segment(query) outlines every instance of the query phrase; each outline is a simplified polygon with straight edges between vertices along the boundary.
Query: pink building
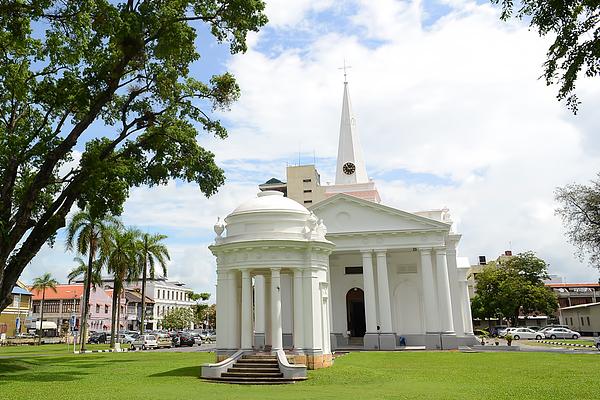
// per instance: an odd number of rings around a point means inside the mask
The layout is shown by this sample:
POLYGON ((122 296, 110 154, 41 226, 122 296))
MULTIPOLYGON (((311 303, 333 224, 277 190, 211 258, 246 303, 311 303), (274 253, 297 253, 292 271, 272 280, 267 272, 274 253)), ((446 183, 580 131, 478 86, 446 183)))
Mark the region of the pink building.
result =
MULTIPOLYGON (((76 329, 79 329, 80 324, 81 310, 80 305, 82 301, 84 290, 83 284, 62 284, 56 286, 56 291, 47 288, 45 295, 44 308, 44 321, 51 322, 43 325, 53 326, 56 334, 60 334, 61 328, 68 328, 70 319, 74 316, 76 323, 76 329)), ((111 327, 111 320, 112 298, 103 288, 92 288, 90 293, 88 325, 90 331, 109 331, 111 327)), ((33 296, 33 302, 32 323, 38 322, 40 315, 40 306, 43 292, 31 289, 33 296)))

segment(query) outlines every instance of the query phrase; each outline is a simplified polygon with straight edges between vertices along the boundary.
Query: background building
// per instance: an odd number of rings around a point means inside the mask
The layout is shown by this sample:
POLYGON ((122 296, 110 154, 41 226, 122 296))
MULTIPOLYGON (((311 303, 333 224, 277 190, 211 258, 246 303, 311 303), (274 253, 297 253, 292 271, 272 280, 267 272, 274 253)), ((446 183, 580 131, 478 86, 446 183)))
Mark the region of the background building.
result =
POLYGON ((13 303, 10 305, 0 313, 0 334, 4 334, 9 337, 25 331, 25 320, 30 316, 32 301, 32 294, 28 291, 26 287, 22 282, 18 281, 16 286, 12 289, 13 303))
MULTIPOLYGON (((81 307, 84 290, 84 284, 61 284, 56 286, 56 291, 50 289, 46 289, 44 305, 44 330, 47 330, 49 335, 59 335, 61 328, 68 329, 70 319, 74 317, 75 323, 75 328, 79 330, 81 313, 81 307)), ((111 319, 112 299, 108 293, 101 288, 92 288, 90 292, 89 309, 89 331, 109 331, 111 327, 111 319)), ((40 317, 40 305, 42 297, 42 291, 32 290, 33 296, 33 308, 29 328, 34 329, 36 324, 40 317)))

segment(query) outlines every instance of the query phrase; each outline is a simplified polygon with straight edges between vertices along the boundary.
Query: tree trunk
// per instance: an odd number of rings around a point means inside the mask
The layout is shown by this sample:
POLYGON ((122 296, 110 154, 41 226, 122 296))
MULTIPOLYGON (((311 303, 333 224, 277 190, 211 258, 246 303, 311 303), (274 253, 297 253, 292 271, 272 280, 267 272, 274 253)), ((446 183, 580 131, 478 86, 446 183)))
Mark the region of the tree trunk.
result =
POLYGON ((141 307, 141 319, 140 334, 142 335, 144 334, 145 324, 145 294, 146 290, 147 270, 147 261, 146 257, 147 255, 145 249, 144 250, 144 255, 143 274, 142 278, 141 307))
POLYGON ((38 345, 40 345, 43 332, 43 315, 44 311, 43 309, 45 298, 45 287, 43 290, 43 296, 40 305, 40 328, 38 332, 38 345))
POLYGON ((121 313, 121 303, 120 292, 117 301, 118 301, 117 308, 117 321, 116 334, 115 341, 118 341, 118 337, 120 329, 121 313))
POLYGON ((81 336, 80 340, 81 346, 80 344, 81 352, 85 350, 88 320, 89 306, 90 301, 91 283, 92 277, 93 261, 95 254, 93 235, 93 231, 91 234, 90 241, 89 254, 87 270, 85 275, 84 284, 84 304, 82 309, 82 313, 80 331, 81 336))
POLYGON ((113 288, 112 309, 112 315, 111 320, 112 318, 111 329, 111 333, 110 348, 114 348, 115 338, 115 326, 117 315, 117 297, 116 285, 113 284, 113 288))

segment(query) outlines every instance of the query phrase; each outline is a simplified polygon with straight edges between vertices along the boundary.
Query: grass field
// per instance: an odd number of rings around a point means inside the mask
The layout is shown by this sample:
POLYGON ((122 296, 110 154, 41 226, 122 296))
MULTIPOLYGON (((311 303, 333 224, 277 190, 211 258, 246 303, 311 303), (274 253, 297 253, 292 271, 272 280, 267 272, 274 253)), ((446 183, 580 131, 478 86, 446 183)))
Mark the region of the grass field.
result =
POLYGON ((595 355, 536 353, 475 353, 443 352, 353 353, 336 359, 334 367, 310 372, 310 380, 301 383, 278 386, 240 386, 208 383, 198 379, 199 364, 214 360, 210 353, 144 352, 140 353, 107 353, 38 357, 26 356, 0 359, 0 399, 46 398, 51 394, 51 399, 194 399, 198 398, 219 399, 459 399, 574 399, 597 399, 600 392, 600 380, 596 379, 600 357, 595 355))
MULTIPOLYGON (((45 344, 40 346, 34 345, 10 346, 4 346, 0 347, 0 356, 7 355, 13 355, 26 354, 30 355, 41 354, 73 354, 73 345, 59 344, 45 344)), ((86 344, 86 350, 93 350, 108 349, 110 345, 106 344, 86 344)), ((75 347, 78 351, 79 346, 75 347)))

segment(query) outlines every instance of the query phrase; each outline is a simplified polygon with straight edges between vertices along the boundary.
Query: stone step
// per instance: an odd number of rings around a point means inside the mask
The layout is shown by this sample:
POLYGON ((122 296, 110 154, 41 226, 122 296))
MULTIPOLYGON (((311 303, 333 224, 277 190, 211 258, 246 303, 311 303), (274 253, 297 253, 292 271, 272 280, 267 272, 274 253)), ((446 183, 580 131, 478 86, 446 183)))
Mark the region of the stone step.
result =
POLYGON ((297 378, 291 379, 280 377, 251 378, 233 377, 223 377, 219 378, 203 378, 208 381, 224 383, 243 384, 267 385, 270 384, 283 384, 296 383, 294 382, 305 380, 305 378, 297 378))
POLYGON ((246 360, 240 359, 236 361, 236 364, 245 365, 263 365, 274 366, 278 366, 278 362, 276 361, 262 360, 246 360))
POLYGON ((296 382, 296 380, 267 381, 260 380, 250 381, 241 381, 239 380, 226 378, 226 379, 219 378, 209 379, 204 378, 207 382, 226 384, 249 385, 277 385, 292 384, 296 382))
POLYGON ((242 359, 264 359, 277 360, 277 357, 272 355, 244 355, 243 357, 242 355, 242 359))
POLYGON ((280 372, 279 368, 264 368, 250 367, 252 368, 244 367, 231 367, 233 368, 229 368, 227 372, 260 372, 273 373, 280 372))
POLYGON ((220 377, 234 378, 232 377, 239 378, 282 378, 284 373, 278 372, 223 372, 220 377))

